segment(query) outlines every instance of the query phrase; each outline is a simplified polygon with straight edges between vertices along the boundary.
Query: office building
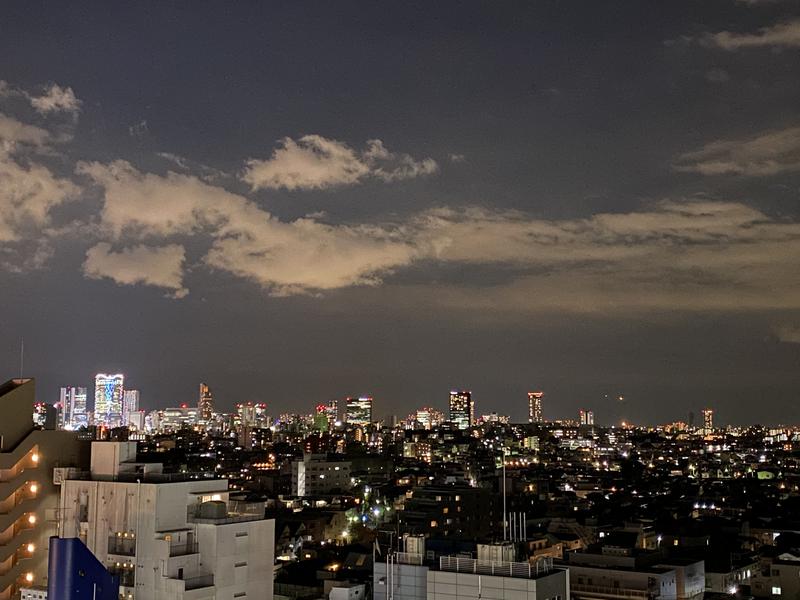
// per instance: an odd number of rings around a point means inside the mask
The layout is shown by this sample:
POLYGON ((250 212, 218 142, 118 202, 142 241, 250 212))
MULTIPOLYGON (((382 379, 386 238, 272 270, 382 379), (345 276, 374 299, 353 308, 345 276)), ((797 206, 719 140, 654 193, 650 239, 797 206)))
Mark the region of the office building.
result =
POLYGON ((136 390, 123 390, 122 415, 122 424, 126 426, 130 425, 131 415, 139 410, 140 391, 136 390))
POLYGON ((0 600, 15 598, 23 586, 32 588, 46 584, 49 537, 57 533, 55 515, 58 504, 58 490, 54 483, 53 470, 54 464, 79 467, 88 463, 87 443, 79 441, 75 432, 35 429, 31 419, 35 397, 35 382, 30 379, 14 379, 0 385, 0 501, 0 600))
POLYGON ((533 391, 528 393, 529 423, 544 423, 543 410, 542 403, 544 392, 540 391, 533 391))
POLYGON ((212 418, 213 410, 213 398, 209 386, 204 383, 200 383, 199 392, 199 398, 198 402, 199 416, 203 421, 208 421, 212 418))
POLYGON ((449 420, 459 429, 466 429, 475 425, 474 404, 470 391, 462 390, 453 390, 450 392, 449 405, 449 420))
POLYGON ((580 425, 594 425, 594 415, 593 411, 581 409, 579 412, 579 421, 580 425))
POLYGON ((444 414, 440 411, 430 407, 424 407, 417 410, 415 417, 415 425, 416 425, 423 429, 429 430, 440 426, 445 421, 444 414))
POLYGON ((120 597, 133 600, 168 600, 252 598, 272 600, 272 573, 274 558, 274 521, 264 519, 264 503, 245 504, 229 501, 227 480, 192 479, 190 475, 165 474, 161 464, 136 463, 136 442, 93 442, 91 471, 87 473, 64 473, 58 514, 62 537, 80 538, 104 566, 120 577, 120 597))
POLYGON ((61 419, 60 428, 68 430, 74 430, 88 426, 87 401, 87 388, 83 387, 62 387, 60 390, 60 396, 59 403, 61 407, 61 419))
POLYGON ((338 420, 338 403, 335 399, 326 404, 320 404, 316 406, 314 417, 314 428, 324 432, 333 430, 338 420))
POLYGON ((373 415, 373 399, 370 397, 361 397, 357 398, 347 398, 346 403, 346 411, 345 420, 350 425, 362 427, 368 426, 372 423, 373 415))
POLYGON ((703 424, 703 431, 704 435, 710 435, 713 431, 713 409, 707 408, 702 410, 703 424))
POLYGON ((122 407, 124 384, 124 374, 110 374, 98 373, 95 378, 95 403, 94 412, 95 424, 99 426, 104 426, 110 428, 122 426, 122 407))
POLYGON ((182 406, 149 412, 150 430, 163 433, 177 431, 181 429, 194 427, 198 421, 199 409, 183 404, 182 406))

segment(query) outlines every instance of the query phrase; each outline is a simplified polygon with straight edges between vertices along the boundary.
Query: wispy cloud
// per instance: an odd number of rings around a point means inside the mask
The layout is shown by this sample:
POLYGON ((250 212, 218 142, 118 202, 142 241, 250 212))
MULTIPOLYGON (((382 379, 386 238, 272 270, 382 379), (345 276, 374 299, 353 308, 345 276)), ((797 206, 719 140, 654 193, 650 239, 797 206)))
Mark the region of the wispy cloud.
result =
POLYGON ((747 48, 776 47, 800 47, 800 19, 795 19, 761 28, 755 33, 742 33, 727 31, 723 31, 711 34, 706 38, 706 42, 710 44, 726 50, 735 50, 747 48))
POLYGON ((32 105, 36 111, 42 114, 47 114, 57 112, 63 112, 71 114, 77 114, 80 110, 81 106, 81 102, 76 96, 71 87, 62 87, 54 83, 49 85, 41 95, 30 95, 29 98, 32 105))
POLYGON ((139 245, 114 251, 108 242, 100 242, 87 251, 83 269, 86 276, 93 279, 108 278, 121 285, 143 284, 166 289, 172 298, 183 298, 189 293, 183 286, 183 264, 186 252, 182 246, 175 244, 160 246, 139 245))
POLYGON ((390 152, 380 140, 368 140, 365 151, 359 152, 343 142, 326 138, 319 135, 307 135, 296 140, 287 137, 281 140, 269 159, 249 159, 241 178, 252 186, 253 190, 282 188, 290 190, 315 189, 324 189, 355 184, 369 177, 376 178, 387 182, 413 178, 435 173, 438 169, 437 163, 431 158, 417 160, 407 154, 390 152))
POLYGON ((749 138, 734 140, 718 140, 707 144, 700 149, 683 154, 675 161, 674 168, 679 171, 699 173, 705 175, 723 175, 730 174, 756 177, 773 175, 800 170, 800 127, 791 127, 786 129, 762 133, 749 138))
POLYGON ((24 237, 39 237, 43 228, 49 225, 51 210, 77 194, 78 188, 71 181, 56 177, 48 168, 31 158, 30 154, 45 149, 50 141, 50 133, 40 128, 25 124, 0 113, 0 243, 18 242, 24 237))
POLYGON ((175 236, 202 236, 209 241, 208 251, 196 259, 211 268, 253 281, 274 295, 311 294, 358 285, 377 286, 400 270, 421 281, 449 265, 463 265, 459 272, 469 273, 469 266, 493 265, 501 268, 503 283, 488 287, 467 275, 460 285, 419 285, 440 296, 441 301, 484 308, 493 302, 520 310, 745 310, 772 308, 800 308, 800 283, 794 274, 800 255, 800 223, 775 219, 745 204, 714 201, 666 201, 636 212, 598 214, 586 219, 542 220, 523 213, 472 207, 428 210, 391 223, 336 224, 321 222, 325 215, 282 221, 243 197, 188 175, 142 173, 127 163, 91 164, 80 168, 105 190, 101 229, 117 239, 156 244, 175 236))
POLYGON ((0 97, 18 97, 26 99, 36 111, 44 116, 53 113, 66 113, 76 117, 81 109, 81 101, 77 97, 71 87, 63 87, 55 83, 45 86, 41 93, 31 92, 12 85, 7 82, 0 80, 0 97))

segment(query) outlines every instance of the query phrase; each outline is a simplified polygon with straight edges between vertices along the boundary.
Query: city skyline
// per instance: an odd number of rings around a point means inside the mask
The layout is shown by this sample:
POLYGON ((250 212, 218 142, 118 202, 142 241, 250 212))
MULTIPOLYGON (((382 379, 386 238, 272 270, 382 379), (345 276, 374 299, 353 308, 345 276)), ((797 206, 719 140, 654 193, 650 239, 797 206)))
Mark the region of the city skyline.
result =
POLYGON ((792 421, 800 383, 800 161, 800 79, 797 75, 800 7, 786 1, 677 0, 653 10, 647 4, 583 2, 538 2, 370 5, 342 1, 335 6, 285 5, 122 6, 112 11, 54 3, 3 3, 0 45, 0 142, 0 303, 3 331, 0 360, 8 377, 19 374, 21 340, 25 344, 23 375, 37 377, 41 401, 53 402, 62 386, 91 386, 84 374, 124 372, 142 393, 143 407, 197 405, 197 384, 207 381, 220 408, 250 401, 266 402, 276 413, 350 396, 373 395, 378 414, 406 415, 408 405, 447 408, 442 390, 466 387, 474 392, 480 415, 495 412, 525 421, 525 393, 545 389, 548 414, 568 416, 588 406, 605 422, 669 422, 712 405, 721 423, 792 421))

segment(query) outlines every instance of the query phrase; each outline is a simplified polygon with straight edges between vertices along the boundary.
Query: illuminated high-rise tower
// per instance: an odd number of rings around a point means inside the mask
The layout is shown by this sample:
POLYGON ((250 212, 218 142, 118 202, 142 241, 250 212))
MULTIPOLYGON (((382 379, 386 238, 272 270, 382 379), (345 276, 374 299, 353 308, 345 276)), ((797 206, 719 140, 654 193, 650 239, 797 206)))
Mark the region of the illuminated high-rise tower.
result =
POLYGON ((706 436, 713 432, 713 409, 707 408, 702 410, 703 422, 703 432, 706 436))
POLYGON ((88 426, 87 403, 87 389, 84 387, 62 387, 60 390, 60 403, 62 411, 62 419, 60 426, 62 429, 73 430, 88 426))
POLYGON ((581 409, 579 412, 579 421, 580 425, 594 425, 594 415, 593 411, 581 409))
POLYGON ((450 394, 449 403, 450 421, 459 429, 466 429, 475 425, 474 408, 474 404, 470 391, 462 390, 451 390, 450 394))
POLYGON ((124 374, 110 374, 98 373, 95 378, 95 423, 98 425, 103 425, 110 428, 122 426, 122 408, 124 384, 124 374))
POLYGON ((529 409, 529 423, 543 423, 544 421, 542 405, 542 399, 545 393, 541 391, 533 391, 528 393, 529 409))
POLYGON ((350 425, 362 426, 363 427, 372 424, 373 405, 373 401, 372 397, 360 397, 358 398, 347 398, 346 403, 346 422, 350 425))
POLYGON ((201 383, 199 389, 199 398, 198 402, 199 416, 200 420, 210 420, 213 412, 213 398, 209 386, 204 383, 201 383))
POLYGON ((139 404, 140 394, 139 390, 124 390, 123 394, 122 411, 122 424, 126 426, 130 424, 130 415, 138 411, 139 409, 139 404))

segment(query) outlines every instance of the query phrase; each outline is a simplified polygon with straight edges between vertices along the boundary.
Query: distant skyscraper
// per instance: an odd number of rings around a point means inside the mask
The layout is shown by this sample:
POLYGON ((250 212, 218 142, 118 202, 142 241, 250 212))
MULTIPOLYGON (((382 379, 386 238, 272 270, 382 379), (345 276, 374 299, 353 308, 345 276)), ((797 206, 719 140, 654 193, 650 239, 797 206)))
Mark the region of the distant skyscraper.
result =
POLYGON ((122 423, 122 408, 124 381, 124 374, 115 374, 113 375, 100 373, 95 376, 95 408, 94 412, 96 424, 108 427, 119 427, 122 423))
POLYGON ((424 407, 417 410, 415 415, 414 415, 416 423, 422 428, 428 430, 439 426, 445 420, 442 412, 433 408, 428 407, 424 407))
POLYGON ((458 429, 466 429, 475 425, 474 404, 470 391, 462 390, 452 390, 450 393, 449 403, 450 421, 456 425, 458 429))
POLYGON ((131 415, 139 410, 139 406, 140 392, 137 390, 124 390, 123 394, 122 411, 122 424, 126 426, 130 424, 131 415))
POLYGON ((319 405, 317 409, 325 418, 327 422, 326 426, 328 430, 332 430, 339 419, 338 412, 338 400, 334 399, 328 402, 327 405, 319 405))
POLYGON ((581 409, 579 412, 579 419, 580 425, 594 425, 594 415, 593 411, 581 409))
POLYGON ((372 423, 373 401, 372 397, 361 397, 359 398, 347 398, 346 403, 346 422, 351 425, 366 426, 372 423))
POLYGON ((713 432, 713 409, 707 408, 702 411, 703 420, 703 424, 704 434, 708 435, 713 432))
POLYGON ((73 430, 88 426, 87 403, 87 388, 83 387, 62 387, 60 390, 60 402, 62 413, 62 418, 60 426, 62 429, 73 430))
POLYGON ((210 420, 213 412, 213 398, 209 386, 204 383, 200 383, 198 407, 200 420, 210 420))
POLYGON ((543 423, 544 421, 542 405, 542 399, 545 393, 541 391, 528 392, 529 410, 529 423, 543 423))

